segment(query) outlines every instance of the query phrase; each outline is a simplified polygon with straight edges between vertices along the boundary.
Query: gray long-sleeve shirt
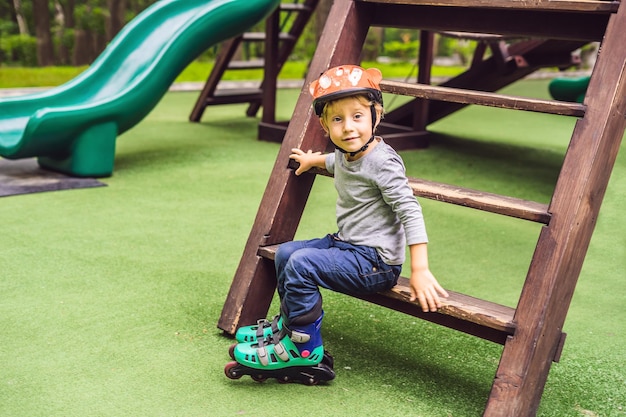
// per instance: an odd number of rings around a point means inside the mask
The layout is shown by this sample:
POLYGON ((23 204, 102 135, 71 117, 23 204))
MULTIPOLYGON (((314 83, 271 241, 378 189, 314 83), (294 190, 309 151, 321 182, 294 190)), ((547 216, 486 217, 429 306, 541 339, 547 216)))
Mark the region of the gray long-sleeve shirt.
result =
POLYGON ((334 175, 334 182, 338 195, 336 207, 337 223, 340 239, 356 245, 363 245, 375 248, 385 263, 389 265, 400 265, 405 261, 406 245, 424 243, 428 241, 421 208, 408 183, 402 159, 393 148, 381 140, 375 148, 363 157, 355 161, 347 161, 339 150, 327 155, 325 162, 327 170, 334 175))

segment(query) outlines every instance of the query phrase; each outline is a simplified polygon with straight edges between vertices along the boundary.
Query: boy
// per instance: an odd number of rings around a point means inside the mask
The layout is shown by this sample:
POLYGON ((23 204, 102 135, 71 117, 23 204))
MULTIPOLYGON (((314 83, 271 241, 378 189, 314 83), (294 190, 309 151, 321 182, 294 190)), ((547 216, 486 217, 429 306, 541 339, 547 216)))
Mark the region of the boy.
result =
MULTIPOLYGON (((319 239, 288 242, 279 246, 274 258, 282 313, 271 322, 260 320, 257 326, 242 327, 236 334, 238 342, 230 353, 243 366, 259 370, 257 377, 297 378, 308 369, 328 365, 332 373, 332 364, 324 353, 320 331, 323 314, 320 287, 348 294, 369 294, 389 289, 396 285, 404 261, 407 243, 411 259, 411 300, 417 300, 425 311, 436 311, 441 305, 440 296, 447 297, 447 293, 439 284, 429 269, 427 253, 427 237, 420 206, 409 187, 402 158, 374 132, 383 115, 382 93, 379 86, 382 75, 377 68, 365 69, 350 64, 328 69, 310 87, 314 108, 322 127, 337 149, 331 154, 293 149, 290 158, 301 164, 294 174, 299 175, 314 167, 327 169, 333 176, 338 196, 336 208, 338 232, 319 239)), ((325 375, 322 368, 318 380, 332 379, 334 373, 325 375)))

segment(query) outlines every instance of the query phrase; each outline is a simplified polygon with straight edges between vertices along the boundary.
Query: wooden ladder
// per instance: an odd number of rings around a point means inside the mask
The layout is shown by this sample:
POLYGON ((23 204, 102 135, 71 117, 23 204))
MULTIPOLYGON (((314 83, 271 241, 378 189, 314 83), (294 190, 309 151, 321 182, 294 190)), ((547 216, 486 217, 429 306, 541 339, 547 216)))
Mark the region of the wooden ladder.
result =
POLYGON ((391 291, 361 297, 368 301, 505 345, 484 412, 485 416, 532 416, 536 414, 552 361, 558 360, 564 341, 562 329, 626 125, 626 7, 615 1, 571 0, 335 0, 302 92, 278 155, 252 229, 223 308, 217 327, 232 335, 238 327, 253 323, 260 317, 266 317, 275 289, 274 256, 276 245, 293 239, 316 175, 327 173, 320 171, 295 177, 288 155, 293 147, 323 151, 328 148, 328 139, 321 134, 306 88, 316 75, 335 65, 358 62, 365 36, 370 26, 413 27, 429 31, 459 31, 587 42, 600 41, 601 45, 584 102, 580 104, 509 96, 482 91, 384 80, 381 86, 386 92, 413 96, 424 102, 446 102, 462 105, 471 104, 578 117, 552 198, 548 205, 440 183, 410 179, 415 195, 543 224, 516 309, 454 292, 437 313, 422 313, 420 307, 409 300, 406 279, 391 291))
POLYGON ((213 68, 191 112, 189 120, 193 122, 199 122, 207 106, 226 104, 249 103, 246 115, 253 118, 262 106, 263 113, 259 130, 259 136, 265 140, 280 141, 284 133, 285 127, 278 128, 282 133, 277 137, 273 132, 272 126, 281 124, 276 121, 275 111, 278 74, 289 57, 310 18, 318 4, 319 0, 305 0, 301 3, 297 0, 292 3, 283 3, 265 20, 265 32, 248 32, 227 41, 222 44, 213 68), (263 69, 264 77, 258 88, 240 88, 218 89, 218 84, 227 70, 242 70, 245 69, 263 69), (234 60, 236 50, 246 42, 264 42, 264 58, 259 60, 239 61, 234 60), (287 23, 290 28, 286 31, 280 31, 287 23), (294 13, 295 17, 291 18, 294 13))

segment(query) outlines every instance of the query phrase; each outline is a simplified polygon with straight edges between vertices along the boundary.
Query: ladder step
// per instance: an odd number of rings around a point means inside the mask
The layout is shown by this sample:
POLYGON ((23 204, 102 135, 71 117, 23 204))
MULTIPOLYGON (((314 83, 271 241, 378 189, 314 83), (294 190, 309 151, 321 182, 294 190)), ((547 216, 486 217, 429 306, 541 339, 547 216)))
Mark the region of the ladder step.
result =
POLYGON ((311 7, 307 6, 306 4, 290 3, 281 3, 278 8, 282 11, 286 11, 305 12, 311 12, 313 11, 311 7))
POLYGON ((421 179, 409 178, 409 183, 415 195, 434 200, 463 206, 498 214, 509 216, 545 224, 549 223, 551 216, 548 210, 548 205, 532 201, 475 190, 452 185, 434 182, 421 179))
POLYGON ((258 69, 264 68, 264 59, 254 59, 256 60, 244 61, 231 61, 228 65, 228 69, 231 70, 258 69))
POLYGON ((261 102, 263 97, 263 93, 261 89, 242 89, 230 88, 228 89, 219 89, 215 91, 214 95, 206 99, 206 105, 235 104, 240 103, 261 102))
POLYGON ((619 7, 620 1, 588 0, 535 0, 531 1, 523 0, 466 0, 462 1, 454 0, 360 0, 364 2, 391 4, 397 4, 427 6, 458 7, 471 8, 507 9, 520 10, 542 10, 564 12, 615 13, 619 7))
MULTIPOLYGON (((256 42, 260 42, 265 41, 266 37, 265 32, 247 32, 242 35, 242 39, 246 41, 256 42)), ((294 41, 297 39, 289 33, 285 32, 281 32, 279 35, 279 40, 284 41, 294 41)))
POLYGON ((415 97, 425 99, 467 104, 473 104, 508 109, 529 111, 568 116, 583 117, 587 108, 584 104, 550 100, 545 100, 498 94, 486 92, 422 84, 383 80, 379 85, 384 92, 415 97))
MULTIPOLYGON (((435 313, 423 313, 417 301, 410 301, 410 290, 407 278, 400 277, 398 283, 393 289, 368 296, 359 296, 357 297, 384 306, 391 306, 395 309, 415 316, 473 334, 498 343, 503 343, 508 335, 512 335, 516 329, 513 320, 515 309, 505 306, 452 291, 448 291, 449 297, 443 300, 443 306, 435 313)), ((278 244, 258 248, 258 255, 273 262, 278 244)))
MULTIPOLYGON (((476 209, 544 224, 548 224, 551 218, 547 204, 506 196, 490 193, 463 187, 409 177, 409 184, 416 196, 476 209)), ((308 172, 313 174, 333 177, 326 169, 312 168, 308 172)), ((290 159, 289 168, 297 169, 298 163, 290 159)))

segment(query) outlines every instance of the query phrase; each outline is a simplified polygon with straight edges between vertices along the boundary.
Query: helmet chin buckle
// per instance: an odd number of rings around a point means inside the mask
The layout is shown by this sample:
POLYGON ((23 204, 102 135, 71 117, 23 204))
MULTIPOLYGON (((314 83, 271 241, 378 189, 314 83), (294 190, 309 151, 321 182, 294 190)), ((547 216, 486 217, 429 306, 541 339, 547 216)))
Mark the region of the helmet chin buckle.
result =
POLYGON ((367 150, 369 146, 373 141, 375 139, 375 135, 372 135, 368 142, 362 146, 359 150, 351 152, 349 152, 337 146, 335 146, 337 150, 338 150, 342 153, 347 154, 351 157, 355 157, 358 154, 367 150))

